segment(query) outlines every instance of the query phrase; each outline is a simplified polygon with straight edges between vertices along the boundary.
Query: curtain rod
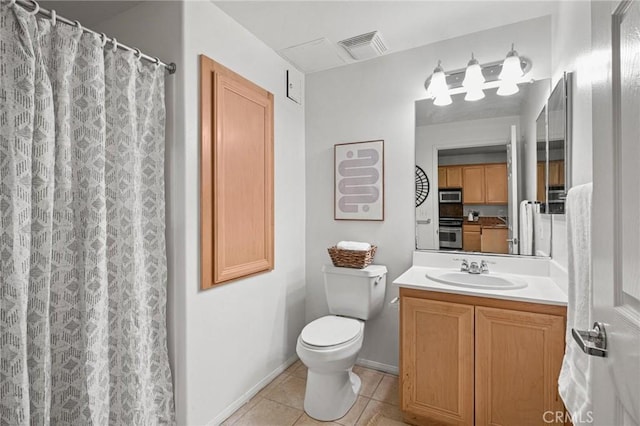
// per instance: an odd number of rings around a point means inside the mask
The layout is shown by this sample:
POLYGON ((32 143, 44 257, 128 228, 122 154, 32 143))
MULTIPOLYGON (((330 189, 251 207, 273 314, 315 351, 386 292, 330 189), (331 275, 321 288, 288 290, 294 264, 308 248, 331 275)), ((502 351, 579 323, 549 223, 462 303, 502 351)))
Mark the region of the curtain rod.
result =
POLYGON ((19 5, 26 9, 33 15, 43 15, 51 19, 54 24, 58 21, 68 25, 75 26, 86 32, 100 36, 104 46, 108 41, 116 48, 134 52, 138 58, 144 59, 148 61, 156 63, 163 66, 168 70, 169 74, 174 74, 177 68, 175 63, 167 63, 160 61, 157 57, 153 57, 142 53, 139 49, 130 47, 119 42, 114 38, 109 38, 103 33, 99 33, 90 29, 83 27, 79 21, 73 21, 62 16, 58 16, 54 10, 48 10, 44 8, 41 8, 38 2, 34 0, 9 0, 7 5, 12 6, 15 4, 19 5))

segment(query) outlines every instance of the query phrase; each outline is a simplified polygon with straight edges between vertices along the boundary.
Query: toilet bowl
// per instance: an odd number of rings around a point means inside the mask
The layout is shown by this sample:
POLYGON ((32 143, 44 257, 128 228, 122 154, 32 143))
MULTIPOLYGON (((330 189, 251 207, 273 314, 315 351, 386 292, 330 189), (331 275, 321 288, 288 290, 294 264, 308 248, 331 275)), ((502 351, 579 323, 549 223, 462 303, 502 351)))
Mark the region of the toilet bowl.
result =
POLYGON ((361 380, 352 370, 363 342, 364 322, 356 319, 330 315, 318 319, 310 323, 304 328, 297 341, 297 353, 301 360, 308 368, 304 407, 305 411, 310 417, 322 421, 329 421, 338 419, 344 416, 355 402, 361 387, 361 380))
POLYGON ((382 309, 385 295, 387 269, 382 265, 370 265, 361 269, 348 268, 325 265, 322 269, 328 306, 330 315, 319 318, 306 325, 298 338, 296 350, 300 359, 308 368, 304 405, 304 409, 309 416, 320 421, 331 421, 343 417, 354 404, 361 387, 361 380, 352 370, 363 344, 364 322, 378 315, 382 309))

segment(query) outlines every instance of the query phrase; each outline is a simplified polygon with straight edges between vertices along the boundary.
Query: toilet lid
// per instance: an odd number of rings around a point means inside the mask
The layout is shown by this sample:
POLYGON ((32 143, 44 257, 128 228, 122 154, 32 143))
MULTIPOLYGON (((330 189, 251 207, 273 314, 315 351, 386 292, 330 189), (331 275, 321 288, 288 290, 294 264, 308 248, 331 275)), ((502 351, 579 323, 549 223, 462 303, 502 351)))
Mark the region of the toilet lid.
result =
POLYGON ((356 319, 334 316, 327 316, 314 320, 302 329, 301 337, 304 342, 309 345, 322 347, 338 345, 346 342, 356 337, 363 330, 363 323, 356 319))

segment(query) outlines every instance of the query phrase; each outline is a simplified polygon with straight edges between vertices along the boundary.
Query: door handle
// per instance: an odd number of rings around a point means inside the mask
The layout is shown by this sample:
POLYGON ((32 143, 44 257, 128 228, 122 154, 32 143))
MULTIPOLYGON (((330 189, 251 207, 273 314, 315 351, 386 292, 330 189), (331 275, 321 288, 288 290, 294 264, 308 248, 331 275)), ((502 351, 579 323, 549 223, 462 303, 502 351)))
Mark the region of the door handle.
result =
POLYGON ((607 346, 606 331, 603 323, 599 322, 595 322, 592 329, 584 331, 572 328, 572 335, 575 341, 586 354, 594 356, 603 357, 607 357, 607 346))

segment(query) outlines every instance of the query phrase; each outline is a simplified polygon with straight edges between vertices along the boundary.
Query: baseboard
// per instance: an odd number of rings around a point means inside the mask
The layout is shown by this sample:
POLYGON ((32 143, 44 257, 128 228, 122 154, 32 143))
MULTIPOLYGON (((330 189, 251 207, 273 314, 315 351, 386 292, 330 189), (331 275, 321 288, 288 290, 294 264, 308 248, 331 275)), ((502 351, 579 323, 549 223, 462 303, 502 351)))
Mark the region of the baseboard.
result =
POLYGON ((396 366, 382 363, 361 358, 357 358, 356 364, 360 366, 377 370, 391 374, 395 375, 399 375, 399 368, 396 366))
POLYGON ((294 354, 294 355, 285 361, 285 362, 275 369, 239 398, 231 404, 206 425, 211 426, 215 426, 219 425, 258 393, 262 389, 290 366, 298 360, 298 356, 294 354))

